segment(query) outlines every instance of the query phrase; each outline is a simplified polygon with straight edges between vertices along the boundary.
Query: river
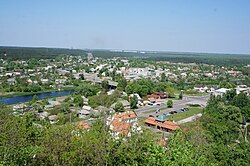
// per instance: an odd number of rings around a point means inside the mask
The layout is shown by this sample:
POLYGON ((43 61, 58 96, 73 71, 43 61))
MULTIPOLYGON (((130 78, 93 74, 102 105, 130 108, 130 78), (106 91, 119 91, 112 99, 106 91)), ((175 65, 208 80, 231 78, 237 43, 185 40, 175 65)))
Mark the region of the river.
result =
MULTIPOLYGON (((28 95, 24 96, 17 96, 6 98, 0 98, 0 103, 9 104, 15 104, 21 102, 27 102, 32 100, 33 99, 33 95, 28 95)), ((73 91, 75 90, 70 90, 66 91, 62 91, 52 92, 47 92, 39 94, 35 94, 37 95, 39 99, 48 98, 63 96, 69 95, 75 92, 73 91)))

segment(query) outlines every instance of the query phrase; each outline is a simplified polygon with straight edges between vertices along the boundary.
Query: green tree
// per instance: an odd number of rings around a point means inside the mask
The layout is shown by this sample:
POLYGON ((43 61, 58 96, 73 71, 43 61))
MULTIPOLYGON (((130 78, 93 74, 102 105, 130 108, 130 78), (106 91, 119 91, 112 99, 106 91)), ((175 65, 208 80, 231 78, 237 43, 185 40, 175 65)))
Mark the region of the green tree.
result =
POLYGON ((181 91, 179 95, 179 99, 182 100, 183 98, 183 92, 181 91))
POLYGON ((34 103, 39 100, 39 99, 37 95, 34 95, 32 101, 34 103))
POLYGON ((118 87, 121 87, 124 91, 126 88, 127 84, 127 80, 123 77, 119 80, 118 81, 118 87))
POLYGON ((77 95, 74 99, 73 101, 75 105, 76 104, 78 106, 82 107, 83 105, 83 98, 79 95, 77 95))
POLYGON ((125 110, 123 104, 121 102, 117 102, 115 105, 114 111, 115 110, 117 112, 124 112, 125 110))
POLYGON ((82 95, 86 97, 92 96, 97 94, 97 92, 101 89, 96 86, 94 86, 86 83, 84 84, 83 84, 76 88, 76 92, 74 93, 82 95))
POLYGON ((138 99, 136 95, 135 95, 131 98, 130 103, 130 108, 132 109, 136 109, 137 107, 138 99))
POLYGON ((232 103, 233 105, 238 107, 241 108, 248 106, 250 106, 250 100, 249 98, 245 93, 241 92, 241 93, 235 96, 234 97, 232 101, 232 103))
POLYGON ((167 103, 168 108, 172 108, 173 106, 173 101, 172 100, 168 100, 167 103))
POLYGON ((161 82, 166 82, 167 81, 167 77, 166 77, 165 73, 161 73, 161 82))
POLYGON ((79 75, 81 80, 84 80, 85 79, 83 74, 81 74, 79 75))
POLYGON ((169 97, 175 97, 175 89, 172 87, 168 87, 167 86, 166 91, 169 97))
POLYGON ((104 91, 108 91, 109 83, 107 80, 103 80, 101 83, 101 86, 104 91))

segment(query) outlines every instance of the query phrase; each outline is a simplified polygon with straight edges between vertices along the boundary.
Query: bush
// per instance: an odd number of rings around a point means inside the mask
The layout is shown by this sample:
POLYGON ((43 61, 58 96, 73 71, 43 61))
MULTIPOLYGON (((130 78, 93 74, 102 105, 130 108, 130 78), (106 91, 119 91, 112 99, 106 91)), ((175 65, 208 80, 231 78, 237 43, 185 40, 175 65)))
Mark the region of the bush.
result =
POLYGON ((173 106, 173 101, 172 100, 168 100, 167 103, 168 108, 172 108, 173 106))
POLYGON ((121 102, 117 102, 114 109, 116 112, 124 112, 125 110, 123 104, 121 102))

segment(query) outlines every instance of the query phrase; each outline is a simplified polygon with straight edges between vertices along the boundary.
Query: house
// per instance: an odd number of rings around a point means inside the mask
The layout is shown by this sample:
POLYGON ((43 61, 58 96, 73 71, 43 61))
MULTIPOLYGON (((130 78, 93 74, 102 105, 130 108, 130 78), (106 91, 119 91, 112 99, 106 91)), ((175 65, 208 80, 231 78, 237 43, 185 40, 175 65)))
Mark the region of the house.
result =
MULTIPOLYGON (((130 103, 126 100, 119 100, 118 102, 121 102, 123 106, 126 110, 130 109, 130 103)), ((114 109, 116 104, 117 104, 117 102, 115 103, 110 106, 110 107, 114 109)))
POLYGON ((30 79, 28 79, 27 82, 28 84, 32 84, 34 82, 30 79))
POLYGON ((194 87, 194 91, 195 90, 199 92, 204 93, 208 90, 208 87, 202 84, 198 84, 200 85, 195 85, 194 87))
POLYGON ((152 97, 148 98, 148 101, 152 103, 155 103, 156 101, 156 99, 152 97))
POLYGON ((65 84, 67 80, 65 79, 56 79, 55 82, 57 84, 65 84))
POLYGON ((136 94, 130 94, 129 98, 130 97, 131 98, 135 96, 136 96, 138 100, 142 100, 142 99, 139 94, 135 93, 136 94))
POLYGON ((144 120, 144 121, 147 125, 152 126, 156 126, 157 123, 154 117, 150 117, 144 120))
POLYGON ((169 121, 167 117, 165 116, 167 115, 162 114, 155 118, 153 117, 149 117, 143 121, 149 126, 154 127, 158 129, 168 131, 166 132, 174 131, 178 128, 180 128, 176 123, 169 121))
POLYGON ((44 108, 45 110, 49 110, 53 108, 53 105, 45 105, 44 108))
POLYGON ((50 81, 47 79, 41 79, 41 83, 44 84, 46 84, 50 81))
POLYGON ((93 108, 89 106, 84 106, 83 105, 82 110, 91 111, 93 110, 93 108))
POLYGON ((110 114, 115 113, 115 110, 111 108, 108 108, 103 106, 99 106, 97 107, 93 110, 94 114, 100 114, 101 113, 106 114, 110 114))
POLYGON ((227 93, 227 91, 231 90, 226 88, 225 88, 222 88, 215 90, 213 94, 213 95, 218 96, 218 95, 222 96, 227 93))
POLYGON ((5 76, 12 77, 13 75, 13 73, 5 73, 5 76))
POLYGON ((205 91, 208 93, 212 93, 219 88, 217 87, 219 86, 215 85, 213 86, 208 86, 208 89, 205 91))
POLYGON ((87 123, 82 121, 78 123, 77 126, 79 129, 87 129, 87 130, 91 128, 91 126, 87 123))
POLYGON ((51 115, 47 117, 49 118, 47 119, 49 119, 51 124, 56 123, 57 117, 57 115, 51 115))
POLYGON ((52 100, 48 100, 49 105, 53 106, 57 106, 62 104, 61 103, 57 101, 52 100))
POLYGON ((0 72, 3 72, 7 69, 5 67, 0 67, 0 72))
POLYGON ((8 79, 7 80, 8 84, 13 85, 16 83, 16 79, 14 78, 10 78, 8 79))
POLYGON ((167 131, 167 132, 171 131, 175 131, 176 129, 180 128, 178 125, 173 122, 169 121, 165 121, 160 127, 162 127, 160 128, 167 131))
POLYGON ((118 119, 127 123, 132 123, 137 121, 137 116, 135 112, 131 111, 125 111, 127 112, 119 113, 115 114, 113 117, 114 119, 118 119))
POLYGON ((62 96, 54 98, 57 100, 55 101, 62 102, 69 96, 62 96))
POLYGON ((45 111, 44 112, 38 113, 38 117, 41 119, 44 119, 49 116, 49 113, 45 111))
POLYGON ((168 97, 168 95, 164 92, 155 92, 150 95, 152 98, 159 99, 164 99, 168 97))
POLYGON ((78 111, 77 116, 80 118, 84 118, 91 115, 93 113, 91 113, 93 109, 92 107, 88 106, 83 106, 81 110, 78 111))
POLYGON ((83 104, 88 105, 88 103, 89 99, 84 96, 81 96, 83 100, 83 104))
POLYGON ((240 94, 241 92, 246 94, 249 95, 250 93, 250 88, 245 85, 240 85, 235 88, 237 94, 240 94))
POLYGON ((15 111, 18 110, 23 111, 25 107, 26 109, 27 106, 25 104, 21 103, 22 104, 17 104, 13 106, 13 110, 15 111))
POLYGON ((19 69, 15 69, 17 70, 14 70, 13 74, 16 76, 19 76, 23 74, 23 70, 19 69))
POLYGON ((118 83, 114 81, 108 80, 109 89, 116 89, 117 87, 118 83))
POLYGON ((133 131, 134 132, 140 132, 141 130, 142 129, 138 126, 137 119, 138 121, 137 116, 134 111, 126 111, 126 112, 114 114, 114 115, 107 119, 107 125, 111 126, 110 127, 111 132, 115 139, 119 139, 120 136, 126 137, 130 137, 133 131))
POLYGON ((82 109, 78 111, 77 116, 80 118, 84 118, 90 115, 91 115, 90 111, 83 109, 82 109))

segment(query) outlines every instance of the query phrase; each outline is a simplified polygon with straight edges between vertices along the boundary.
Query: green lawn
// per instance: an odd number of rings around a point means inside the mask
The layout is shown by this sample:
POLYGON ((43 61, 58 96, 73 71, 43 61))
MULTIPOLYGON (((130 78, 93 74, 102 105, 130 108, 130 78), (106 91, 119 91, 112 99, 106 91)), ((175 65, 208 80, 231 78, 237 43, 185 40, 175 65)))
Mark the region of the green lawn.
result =
POLYGON ((168 117, 170 120, 179 121, 186 118, 190 117, 196 114, 202 113, 202 108, 192 107, 194 108, 191 108, 187 111, 175 114, 168 116, 168 117))
POLYGON ((155 112, 157 110, 151 110, 143 112, 143 114, 147 114, 155 112))

